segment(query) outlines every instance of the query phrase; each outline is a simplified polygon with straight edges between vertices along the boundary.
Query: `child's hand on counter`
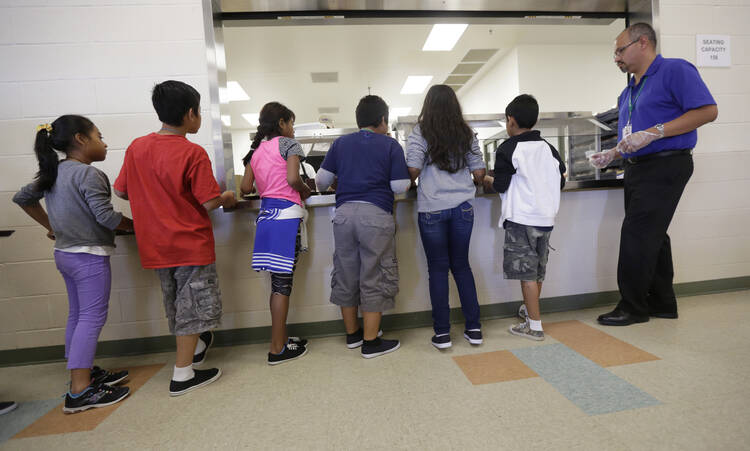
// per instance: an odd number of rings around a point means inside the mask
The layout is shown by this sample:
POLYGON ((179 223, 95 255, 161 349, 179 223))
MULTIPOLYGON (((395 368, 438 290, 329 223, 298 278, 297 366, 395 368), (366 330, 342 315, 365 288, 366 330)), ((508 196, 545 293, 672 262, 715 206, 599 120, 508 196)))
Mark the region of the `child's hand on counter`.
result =
POLYGON ((301 199, 304 200, 310 197, 312 193, 312 190, 306 184, 302 185, 304 186, 303 190, 301 191, 300 192, 301 199))
POLYGON ((235 192, 230 190, 227 190, 221 194, 221 205, 225 208, 233 208, 237 202, 235 192))
POLYGON ((494 182, 494 177, 487 175, 483 179, 482 183, 483 187, 485 193, 490 193, 494 192, 493 184, 494 182))

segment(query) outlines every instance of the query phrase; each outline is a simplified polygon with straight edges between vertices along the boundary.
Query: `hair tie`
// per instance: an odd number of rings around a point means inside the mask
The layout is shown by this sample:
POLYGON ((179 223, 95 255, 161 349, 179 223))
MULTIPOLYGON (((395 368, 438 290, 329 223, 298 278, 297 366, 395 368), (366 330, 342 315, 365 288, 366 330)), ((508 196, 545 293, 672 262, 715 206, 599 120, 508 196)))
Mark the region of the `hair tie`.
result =
POLYGON ((47 123, 46 124, 42 124, 38 125, 36 129, 38 133, 41 129, 45 129, 50 135, 52 132, 52 128, 51 124, 47 123))

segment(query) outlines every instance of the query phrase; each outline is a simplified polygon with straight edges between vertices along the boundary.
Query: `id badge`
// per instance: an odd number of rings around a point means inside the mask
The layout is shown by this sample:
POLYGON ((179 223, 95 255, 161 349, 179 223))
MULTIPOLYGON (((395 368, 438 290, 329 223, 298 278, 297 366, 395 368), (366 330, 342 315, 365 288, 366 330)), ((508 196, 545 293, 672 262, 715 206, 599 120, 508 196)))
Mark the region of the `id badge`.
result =
POLYGON ((622 135, 623 139, 632 134, 632 124, 627 124, 627 125, 623 127, 622 135))

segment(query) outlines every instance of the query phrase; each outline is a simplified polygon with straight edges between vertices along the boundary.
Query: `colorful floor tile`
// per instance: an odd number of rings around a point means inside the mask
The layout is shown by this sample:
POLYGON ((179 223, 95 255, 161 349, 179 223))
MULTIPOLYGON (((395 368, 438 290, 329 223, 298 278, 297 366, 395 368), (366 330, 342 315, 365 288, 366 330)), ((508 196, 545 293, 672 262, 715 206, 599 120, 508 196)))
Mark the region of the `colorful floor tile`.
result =
POLYGON ((520 349, 512 351, 514 355, 588 415, 597 415, 661 404, 658 400, 575 351, 562 344, 551 344, 520 349))
POLYGON ((592 361, 603 367, 616 366, 658 360, 658 357, 620 340, 602 331, 575 320, 567 321, 544 323, 545 334, 552 337, 592 361))
POLYGON ((539 376, 509 351, 508 350, 452 357, 458 365, 472 384, 476 385, 508 381, 537 377, 539 376))
POLYGON ((124 384, 132 389, 129 396, 121 402, 110 406, 89 410, 74 414, 64 414, 62 410, 62 403, 58 400, 53 408, 45 412, 40 412, 41 416, 35 421, 16 434, 13 438, 24 438, 55 434, 60 434, 93 430, 129 398, 164 366, 164 364, 155 364, 128 368, 130 375, 124 384))

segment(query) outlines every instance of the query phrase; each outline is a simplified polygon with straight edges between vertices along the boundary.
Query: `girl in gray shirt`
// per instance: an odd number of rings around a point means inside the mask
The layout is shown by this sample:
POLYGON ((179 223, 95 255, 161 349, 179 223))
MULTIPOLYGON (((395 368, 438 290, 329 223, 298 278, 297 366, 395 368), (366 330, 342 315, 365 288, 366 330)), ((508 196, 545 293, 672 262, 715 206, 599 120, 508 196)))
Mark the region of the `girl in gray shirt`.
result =
POLYGON ((133 221, 112 208, 110 184, 105 174, 89 164, 106 159, 106 146, 97 127, 86 117, 65 114, 53 122, 38 127, 34 149, 39 163, 39 171, 34 181, 15 194, 13 201, 48 231, 47 236, 55 241, 54 262, 65 280, 69 302, 69 313, 66 330, 65 355, 71 375, 70 391, 66 394, 63 412, 70 413, 113 404, 129 395, 129 387, 111 387, 128 377, 128 371, 112 373, 93 365, 98 338, 107 316, 111 282, 110 256, 114 249, 114 229, 131 230, 133 221), (63 152, 67 158, 59 162, 56 151, 63 152), (39 203, 43 197, 46 201, 47 211, 39 203))
POLYGON ((464 336, 472 345, 482 344, 481 326, 479 322, 479 308, 474 278, 469 264, 468 253, 474 218, 473 206, 468 201, 475 197, 475 186, 483 180, 486 170, 477 141, 472 130, 464 120, 460 105, 453 89, 446 85, 434 85, 428 91, 416 126, 407 141, 407 165, 412 181, 419 177, 418 192, 418 223, 428 265, 429 285, 435 335, 430 342, 438 349, 451 347, 448 271, 452 273, 458 289, 462 310, 466 320, 464 336))

